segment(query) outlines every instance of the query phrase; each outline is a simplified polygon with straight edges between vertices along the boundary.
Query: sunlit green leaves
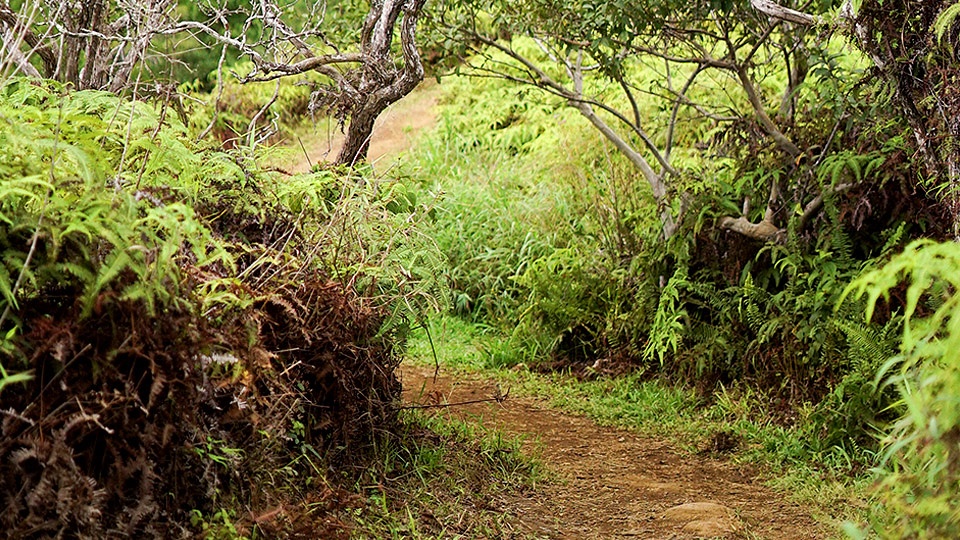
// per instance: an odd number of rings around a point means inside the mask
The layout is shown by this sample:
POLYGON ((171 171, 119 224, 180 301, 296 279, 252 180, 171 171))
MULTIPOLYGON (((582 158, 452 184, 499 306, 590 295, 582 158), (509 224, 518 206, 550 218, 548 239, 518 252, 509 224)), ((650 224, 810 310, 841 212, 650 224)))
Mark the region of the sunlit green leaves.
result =
POLYGON ((851 294, 867 296, 867 318, 872 316, 881 298, 889 300, 891 292, 906 283, 904 325, 900 355, 891 358, 877 376, 877 383, 895 385, 901 396, 897 409, 902 415, 885 438, 884 468, 880 470, 883 488, 879 500, 887 507, 873 527, 883 538, 953 538, 960 532, 960 515, 956 511, 955 500, 960 488, 960 455, 957 445, 960 424, 960 293, 960 245, 954 242, 939 243, 922 239, 913 243, 883 267, 867 273, 852 284, 848 290, 851 294))
POLYGON ((17 307, 17 299, 36 296, 51 287, 73 287, 83 291, 84 312, 111 300, 142 302, 152 311, 158 302, 175 302, 180 284, 181 263, 186 255, 198 267, 217 262, 230 266, 231 260, 206 227, 199 223, 189 207, 142 191, 148 188, 173 190, 196 182, 205 168, 198 154, 182 143, 183 126, 160 126, 157 114, 144 104, 135 104, 101 92, 72 92, 52 83, 29 84, 13 79, 0 88, 0 139, 7 143, 0 148, 0 168, 5 174, 0 180, 0 299, 0 307, 17 307))

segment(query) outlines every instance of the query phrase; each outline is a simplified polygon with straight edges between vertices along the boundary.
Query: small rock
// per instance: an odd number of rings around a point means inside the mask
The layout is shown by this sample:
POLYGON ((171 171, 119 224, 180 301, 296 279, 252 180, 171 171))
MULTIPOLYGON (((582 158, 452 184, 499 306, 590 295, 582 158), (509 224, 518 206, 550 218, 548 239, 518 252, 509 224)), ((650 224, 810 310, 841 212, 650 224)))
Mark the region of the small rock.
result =
POLYGON ((738 530, 738 521, 731 509, 720 504, 709 502, 696 502, 676 506, 665 511, 662 516, 663 520, 675 523, 680 527, 682 533, 697 538, 727 538, 738 530))

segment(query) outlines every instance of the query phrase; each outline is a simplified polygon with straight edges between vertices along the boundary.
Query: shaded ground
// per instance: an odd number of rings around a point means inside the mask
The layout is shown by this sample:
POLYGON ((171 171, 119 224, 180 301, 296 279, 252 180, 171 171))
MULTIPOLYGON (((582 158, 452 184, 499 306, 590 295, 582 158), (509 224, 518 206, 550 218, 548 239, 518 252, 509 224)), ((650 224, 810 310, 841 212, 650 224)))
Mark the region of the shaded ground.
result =
MULTIPOLYGON (((510 397, 501 403, 489 402, 439 409, 437 414, 447 414, 527 438, 527 447, 540 451, 544 462, 560 479, 541 486, 532 497, 507 496, 491 503, 517 520, 518 529, 537 537, 556 539, 642 538, 649 539, 729 538, 822 539, 828 535, 803 509, 763 486, 756 473, 717 457, 682 454, 665 442, 644 438, 624 430, 600 427, 588 419, 558 412, 535 400, 510 397)), ((449 377, 443 373, 434 381, 432 367, 403 365, 401 374, 407 403, 452 403, 489 398, 498 392, 494 382, 449 377)))

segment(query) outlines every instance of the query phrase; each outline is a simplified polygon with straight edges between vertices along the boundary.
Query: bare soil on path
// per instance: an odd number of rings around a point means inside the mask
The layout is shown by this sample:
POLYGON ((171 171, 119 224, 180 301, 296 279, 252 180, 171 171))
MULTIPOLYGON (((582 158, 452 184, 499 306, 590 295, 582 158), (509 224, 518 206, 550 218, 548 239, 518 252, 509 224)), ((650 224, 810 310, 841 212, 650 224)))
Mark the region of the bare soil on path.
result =
MULTIPOLYGON (((557 411, 534 399, 510 397, 501 403, 485 402, 441 409, 437 412, 525 438, 525 447, 539 453, 543 461, 559 480, 546 482, 528 497, 508 496, 491 503, 516 520, 518 530, 536 538, 565 539, 634 538, 643 539, 742 538, 786 539, 824 539, 828 535, 805 510, 764 486, 755 472, 717 456, 683 454, 668 443, 644 437, 628 431, 598 426, 591 420, 557 411)), ((495 383, 474 378, 452 378, 442 372, 435 380, 433 367, 403 365, 401 371, 405 400, 410 403, 455 403, 489 398, 498 392, 495 383)))

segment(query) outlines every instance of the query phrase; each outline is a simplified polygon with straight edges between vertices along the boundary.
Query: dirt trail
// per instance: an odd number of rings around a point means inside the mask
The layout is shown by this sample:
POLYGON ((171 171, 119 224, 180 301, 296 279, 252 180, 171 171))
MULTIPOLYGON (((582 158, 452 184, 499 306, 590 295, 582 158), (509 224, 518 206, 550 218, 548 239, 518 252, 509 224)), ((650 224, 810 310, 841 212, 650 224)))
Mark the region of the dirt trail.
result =
MULTIPOLYGON (((378 171, 383 170, 392 163, 391 157, 411 146, 416 135, 424 129, 433 125, 436 121, 435 107, 440 93, 440 86, 432 80, 426 80, 412 93, 391 106, 378 117, 371 140, 368 159, 378 171)), ((342 146, 344 135, 333 125, 328 132, 318 125, 312 138, 304 138, 303 142, 308 158, 300 160, 291 172, 299 173, 308 172, 312 164, 334 161, 342 146)))
MULTIPOLYGON (((539 445, 544 462, 563 480, 542 485, 530 498, 509 498, 498 501, 499 510, 515 517, 520 529, 538 537, 560 539, 635 538, 652 539, 723 538, 820 539, 828 536, 806 511, 765 487, 751 470, 708 455, 683 455, 667 443, 637 435, 627 431, 601 427, 590 420, 558 412, 533 399, 511 397, 502 403, 481 403, 446 409, 442 412, 509 433, 528 437, 527 445, 539 445)), ((459 378, 455 381, 443 374, 434 381, 433 368, 403 366, 401 373, 407 402, 441 399, 446 404, 490 397, 497 391, 492 382, 459 378)))
MULTIPOLYGON (((558 412, 533 399, 511 397, 502 404, 482 403, 443 410, 443 414, 452 414, 505 432, 524 436, 541 451, 543 460, 563 481, 543 484, 534 495, 525 498, 514 496, 490 502, 514 519, 520 529, 538 538, 581 540, 607 538, 670 539, 707 538, 824 539, 828 534, 801 508, 763 486, 754 472, 713 456, 686 456, 662 441, 642 437, 626 431, 600 427, 588 419, 558 412)), ((395 154, 410 147, 416 134, 436 122, 435 105, 440 92, 437 84, 425 83, 415 92, 389 109, 378 119, 368 157, 377 169, 387 168, 395 154)), ((403 366, 401 373, 407 402, 424 401, 428 395, 447 403, 488 398, 496 391, 491 382, 442 376, 434 381, 432 368, 403 366)), ((312 142, 304 141, 311 163, 335 159, 343 135, 327 136, 321 132, 312 142)), ((298 172, 310 169, 305 159, 297 167, 298 172)))

